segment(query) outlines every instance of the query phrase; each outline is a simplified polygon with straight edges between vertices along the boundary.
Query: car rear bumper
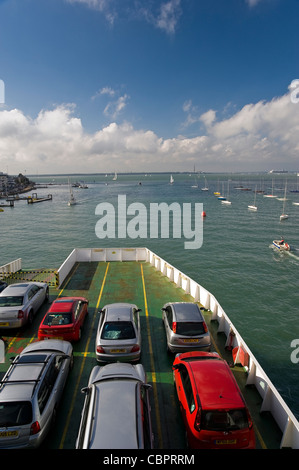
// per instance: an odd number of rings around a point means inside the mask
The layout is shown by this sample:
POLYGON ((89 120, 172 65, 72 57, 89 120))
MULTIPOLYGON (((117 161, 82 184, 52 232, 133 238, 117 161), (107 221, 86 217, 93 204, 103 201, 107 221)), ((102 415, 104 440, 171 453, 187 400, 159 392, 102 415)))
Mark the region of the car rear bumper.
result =
POLYGON ((200 351, 209 352, 211 348, 211 343, 201 345, 197 345, 191 344, 185 345, 169 344, 168 342, 168 349, 173 353, 181 353, 191 351, 200 351))
POLYGON ((25 323, 24 319, 5 319, 1 320, 0 318, 0 329, 21 328, 19 327, 22 327, 25 323))
POLYGON ((127 355, 113 354, 102 354, 96 353, 96 357, 97 361, 102 363, 109 362, 136 362, 140 360, 140 355, 141 357, 140 350, 138 353, 126 354, 127 355))

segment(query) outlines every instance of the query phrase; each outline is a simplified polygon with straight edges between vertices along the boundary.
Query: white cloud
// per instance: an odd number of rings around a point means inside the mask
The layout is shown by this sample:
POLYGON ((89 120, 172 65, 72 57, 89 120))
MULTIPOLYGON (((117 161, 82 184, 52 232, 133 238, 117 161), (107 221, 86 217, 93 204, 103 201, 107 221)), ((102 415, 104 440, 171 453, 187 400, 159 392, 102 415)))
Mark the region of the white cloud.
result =
POLYGON ((103 14, 108 22, 113 25, 116 19, 117 18, 123 16, 127 19, 137 19, 144 20, 151 24, 155 27, 169 34, 174 34, 180 17, 182 13, 181 6, 181 0, 174 0, 162 1, 157 11, 154 11, 154 7, 148 2, 143 2, 139 0, 126 2, 123 0, 64 0, 72 5, 78 3, 95 10, 103 14))
MULTIPOLYGON (((27 174, 84 172, 133 171, 192 171, 193 165, 205 171, 234 171, 265 170, 277 167, 292 170, 299 170, 298 158, 299 150, 299 104, 292 104, 289 91, 285 95, 245 106, 227 119, 217 120, 215 110, 208 110, 199 117, 206 127, 205 133, 192 138, 182 136, 166 139, 150 130, 135 129, 131 123, 125 122, 121 124, 113 122, 93 133, 88 133, 84 128, 81 121, 76 115, 75 105, 61 105, 51 110, 42 110, 35 119, 27 116, 19 109, 0 110, 0 170, 18 174, 26 169, 27 174)), ((118 112, 125 104, 126 100, 125 95, 116 106, 118 112)), ((192 102, 186 102, 184 108, 187 113, 192 107, 192 102)))
POLYGON ((104 15, 106 19, 111 25, 114 23, 115 19, 117 16, 116 10, 112 7, 113 0, 66 0, 67 2, 72 4, 79 3, 85 5, 90 8, 94 9, 104 14, 104 15))
POLYGON ((161 5, 160 12, 156 19, 155 23, 158 28, 170 34, 172 34, 175 32, 178 20, 181 15, 181 10, 180 6, 181 0, 171 0, 161 5))

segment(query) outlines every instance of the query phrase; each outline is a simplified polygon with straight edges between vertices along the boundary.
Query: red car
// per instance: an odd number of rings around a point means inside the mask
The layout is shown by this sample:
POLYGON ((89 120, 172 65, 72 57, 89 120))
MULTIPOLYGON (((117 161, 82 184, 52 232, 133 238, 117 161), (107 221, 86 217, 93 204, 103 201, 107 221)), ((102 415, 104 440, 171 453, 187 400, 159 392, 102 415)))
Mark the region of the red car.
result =
POLYGON ((83 297, 63 297, 55 300, 43 319, 39 327, 38 334, 38 340, 57 338, 55 339, 62 339, 68 341, 78 341, 81 336, 81 330, 86 316, 88 312, 88 300, 83 297))
POLYGON ((185 425, 188 443, 190 448, 223 449, 239 449, 243 448, 250 449, 255 448, 255 437, 252 420, 240 390, 227 363, 217 353, 193 352, 177 355, 173 363, 174 379, 183 419, 185 425))

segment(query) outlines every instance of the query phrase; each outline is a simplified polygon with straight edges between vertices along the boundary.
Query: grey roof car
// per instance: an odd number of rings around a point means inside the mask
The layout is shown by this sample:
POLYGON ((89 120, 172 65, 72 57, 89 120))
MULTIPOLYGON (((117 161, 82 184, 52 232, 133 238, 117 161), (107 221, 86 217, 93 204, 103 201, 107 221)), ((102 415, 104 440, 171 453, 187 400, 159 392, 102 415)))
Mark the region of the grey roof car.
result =
POLYGON ((188 302, 175 302, 165 304, 162 310, 162 321, 163 319, 166 334, 167 346, 167 350, 174 353, 178 353, 193 350, 210 351, 211 341, 209 332, 200 309, 196 303, 188 302))
POLYGON ((0 448, 30 448, 38 447, 44 439, 54 422, 57 409, 66 381, 68 374, 73 362, 73 350, 70 343, 62 340, 48 340, 32 343, 26 347, 17 357, 12 359, 12 363, 4 377, 0 382, 0 448))
POLYGON ((94 366, 90 376, 88 386, 81 391, 86 393, 76 445, 76 449, 132 449, 153 448, 154 444, 151 421, 151 413, 149 399, 149 390, 151 386, 146 383, 146 376, 142 364, 117 363, 101 366, 94 366))
POLYGON ((97 330, 95 349, 96 357, 99 362, 107 362, 120 361, 124 362, 139 361, 141 353, 141 336, 139 311, 141 311, 135 304, 123 303, 107 304, 100 312, 100 317, 97 330))
POLYGON ((47 283, 37 282, 24 282, 22 283, 12 284, 5 288, 0 294, 0 329, 5 328, 16 328, 21 327, 27 323, 31 324, 36 313, 43 303, 48 301, 49 297, 49 288, 47 283))

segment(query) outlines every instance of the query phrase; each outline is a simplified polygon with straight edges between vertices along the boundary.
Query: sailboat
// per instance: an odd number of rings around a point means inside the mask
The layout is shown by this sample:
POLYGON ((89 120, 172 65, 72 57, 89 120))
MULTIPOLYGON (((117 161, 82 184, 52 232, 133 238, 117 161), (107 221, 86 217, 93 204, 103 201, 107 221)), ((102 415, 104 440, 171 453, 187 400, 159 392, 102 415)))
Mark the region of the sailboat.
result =
POLYGON ((207 181, 205 176, 204 179, 205 177, 205 187, 201 188, 202 191, 208 191, 209 189, 207 185, 207 181))
POLYGON ((228 198, 229 196, 229 180, 228 183, 228 188, 227 195, 227 199, 222 200, 221 202, 222 204, 231 205, 231 200, 230 202, 228 198))
POLYGON ((273 193, 264 195, 264 197, 271 198, 276 198, 277 196, 273 194, 274 190, 273 192, 273 187, 274 183, 272 178, 272 192, 273 193))
POLYGON ((198 188, 197 178, 195 170, 195 165, 194 167, 194 184, 190 187, 194 188, 198 188))
POLYGON ((174 179, 171 173, 170 180, 170 184, 173 184, 174 183, 174 179))
POLYGON ((222 182, 222 194, 219 193, 218 200, 224 201, 225 199, 226 201, 226 197, 224 195, 224 182, 222 182))
POLYGON ((69 179, 68 179, 70 194, 70 198, 68 202, 68 206, 71 206, 76 204, 76 201, 73 194, 72 187, 71 187, 69 179))
POLYGON ((287 199, 286 198, 286 194, 287 184, 286 182, 285 188, 285 192, 283 202, 283 210, 281 215, 280 216, 280 220, 283 220, 288 219, 289 216, 286 214, 285 213, 285 204, 287 199))
POLYGON ((117 179, 117 173, 115 172, 113 179, 113 181, 116 181, 117 179))
POLYGON ((256 186, 255 188, 255 192, 253 205, 248 205, 248 209, 253 211, 257 211, 256 200, 256 186))
POLYGON ((216 196, 220 196, 221 194, 219 191, 219 178, 218 180, 217 191, 214 192, 215 197, 216 196))

